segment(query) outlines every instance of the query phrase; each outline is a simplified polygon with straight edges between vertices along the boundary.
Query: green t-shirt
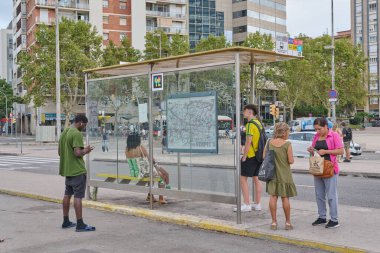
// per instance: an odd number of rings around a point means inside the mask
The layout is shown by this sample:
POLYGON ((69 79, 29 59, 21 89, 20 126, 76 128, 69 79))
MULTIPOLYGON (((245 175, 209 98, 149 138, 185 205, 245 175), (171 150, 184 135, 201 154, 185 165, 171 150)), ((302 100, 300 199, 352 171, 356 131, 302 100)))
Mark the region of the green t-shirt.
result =
POLYGON ((76 157, 74 154, 74 148, 83 148, 84 146, 82 133, 76 128, 66 128, 61 135, 59 142, 60 156, 60 170, 59 174, 62 176, 77 176, 86 173, 85 163, 84 162, 83 157, 76 157))

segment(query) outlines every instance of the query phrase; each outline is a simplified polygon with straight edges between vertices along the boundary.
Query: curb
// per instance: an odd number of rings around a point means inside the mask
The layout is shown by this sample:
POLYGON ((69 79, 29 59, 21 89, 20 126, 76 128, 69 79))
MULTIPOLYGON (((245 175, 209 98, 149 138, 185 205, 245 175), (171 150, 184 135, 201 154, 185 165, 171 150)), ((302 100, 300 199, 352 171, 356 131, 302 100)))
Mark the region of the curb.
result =
MULTIPOLYGON (((368 252, 368 251, 361 249, 312 241, 313 240, 304 240, 266 233, 250 231, 238 225, 231 225, 220 223, 220 221, 213 219, 204 219, 190 215, 175 214, 161 211, 109 204, 87 200, 83 201, 83 206, 88 208, 127 215, 158 221, 184 226, 229 234, 248 237, 258 239, 263 239, 297 246, 318 249, 333 252, 355 253, 368 252)), ((63 200, 51 197, 47 197, 40 195, 20 192, 0 189, 0 193, 15 196, 39 200, 61 204, 63 200)))

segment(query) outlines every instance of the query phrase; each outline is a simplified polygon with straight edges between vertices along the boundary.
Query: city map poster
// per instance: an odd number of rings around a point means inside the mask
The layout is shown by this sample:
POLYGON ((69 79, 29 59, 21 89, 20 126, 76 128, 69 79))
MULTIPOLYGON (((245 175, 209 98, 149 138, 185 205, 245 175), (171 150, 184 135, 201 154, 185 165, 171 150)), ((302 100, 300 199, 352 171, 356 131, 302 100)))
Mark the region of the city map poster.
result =
POLYGON ((217 118, 217 98, 215 90, 209 92, 191 93, 170 95, 167 100, 167 112, 166 116, 167 130, 167 148, 169 152, 196 153, 218 153, 217 118))

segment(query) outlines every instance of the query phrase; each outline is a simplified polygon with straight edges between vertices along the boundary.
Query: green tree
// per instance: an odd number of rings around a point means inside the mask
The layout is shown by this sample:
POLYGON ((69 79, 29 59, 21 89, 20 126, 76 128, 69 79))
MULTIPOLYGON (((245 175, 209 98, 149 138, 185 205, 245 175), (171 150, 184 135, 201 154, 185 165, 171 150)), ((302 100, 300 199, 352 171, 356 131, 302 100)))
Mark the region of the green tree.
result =
MULTIPOLYGON (((75 22, 64 18, 59 24, 60 38, 60 61, 61 83, 61 98, 62 112, 66 114, 66 126, 68 126, 70 114, 74 113, 73 108, 78 104, 79 100, 84 98, 84 79, 83 70, 101 65, 101 50, 102 38, 97 33, 96 29, 92 27, 89 23, 82 21, 75 22)), ((31 47, 29 51, 21 53, 18 63, 23 71, 23 82, 29 91, 26 97, 27 101, 33 101, 36 108, 46 104, 48 97, 52 97, 54 102, 56 98, 55 77, 55 28, 42 25, 40 25, 36 34, 36 43, 31 47)))
POLYGON ((142 59, 142 55, 140 51, 140 50, 134 48, 127 37, 125 37, 121 42, 120 46, 115 45, 112 41, 110 41, 108 46, 104 49, 103 54, 103 62, 104 60, 103 66, 107 66, 116 65, 120 63, 121 62, 136 62, 142 59))
POLYGON ((274 45, 275 46, 271 35, 265 34, 260 34, 260 32, 256 32, 254 33, 250 33, 245 40, 242 45, 245 47, 253 48, 257 49, 266 50, 270 51, 274 49, 274 45))
POLYGON ((231 45, 227 40, 225 36, 216 36, 210 35, 209 37, 201 39, 196 46, 195 51, 198 52, 207 51, 216 49, 220 49, 230 47, 231 45))
MULTIPOLYGON (((263 50, 272 51, 275 46, 271 35, 265 34, 261 34, 258 32, 249 34, 245 40, 242 44, 242 46, 252 48, 263 50)), ((273 82, 272 77, 273 72, 269 64, 260 64, 256 65, 255 72, 255 85, 256 83, 255 92, 258 96, 263 93, 266 86, 273 82)), ((240 79, 241 81, 242 92, 245 96, 250 97, 252 87, 251 86, 251 66, 243 66, 241 69, 240 79)))
POLYGON ((170 43, 170 50, 169 52, 170 56, 174 56, 181 55, 189 53, 189 48, 190 48, 187 36, 183 36, 179 34, 174 34, 176 35, 173 35, 171 40, 170 43))
POLYGON ((11 111, 12 106, 14 102, 18 103, 22 103, 23 102, 21 98, 13 95, 12 87, 11 85, 7 83, 5 79, 0 79, 0 118, 5 118, 6 116, 6 108, 8 111, 8 118, 11 111))
MULTIPOLYGON (((351 113, 356 106, 362 106, 366 95, 364 74, 366 71, 366 59, 360 48, 351 44, 349 40, 342 39, 335 42, 335 87, 338 92, 338 104, 337 108, 340 112, 351 113)), ((331 105, 328 99, 328 92, 331 88, 331 51, 324 49, 331 44, 331 39, 329 35, 325 35, 308 41, 309 45, 305 47, 304 56, 312 65, 313 73, 310 84, 312 84, 307 86, 309 89, 306 93, 310 97, 306 97, 306 101, 315 105, 323 105, 330 113, 331 105)))
POLYGON ((157 31, 147 33, 145 37, 146 43, 145 41, 145 46, 144 57, 146 60, 155 59, 159 59, 161 54, 161 57, 165 57, 170 55, 170 42, 168 36, 161 30, 155 30, 157 31))

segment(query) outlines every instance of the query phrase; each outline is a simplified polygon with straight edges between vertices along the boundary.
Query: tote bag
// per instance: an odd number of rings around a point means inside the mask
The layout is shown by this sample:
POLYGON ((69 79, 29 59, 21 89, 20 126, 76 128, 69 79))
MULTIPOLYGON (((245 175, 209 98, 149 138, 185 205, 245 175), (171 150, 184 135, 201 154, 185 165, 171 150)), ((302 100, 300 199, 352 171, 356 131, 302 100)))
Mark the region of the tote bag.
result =
POLYGON ((275 172, 275 154, 274 150, 269 150, 269 143, 270 139, 269 139, 266 144, 266 154, 264 159, 259 170, 258 178, 259 180, 264 182, 268 182, 274 178, 275 172))
POLYGON ((315 176, 319 176, 323 174, 324 166, 324 158, 320 156, 317 152, 314 152, 314 156, 309 157, 309 173, 315 176))

